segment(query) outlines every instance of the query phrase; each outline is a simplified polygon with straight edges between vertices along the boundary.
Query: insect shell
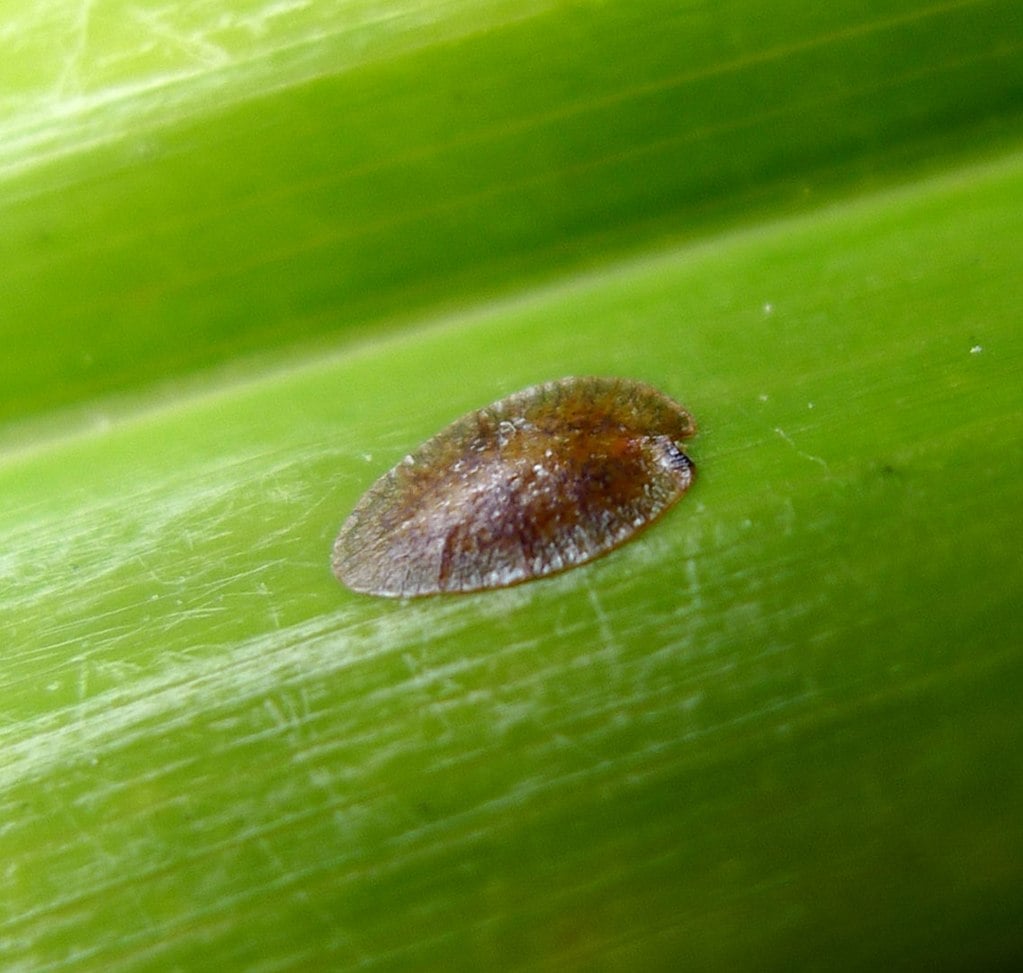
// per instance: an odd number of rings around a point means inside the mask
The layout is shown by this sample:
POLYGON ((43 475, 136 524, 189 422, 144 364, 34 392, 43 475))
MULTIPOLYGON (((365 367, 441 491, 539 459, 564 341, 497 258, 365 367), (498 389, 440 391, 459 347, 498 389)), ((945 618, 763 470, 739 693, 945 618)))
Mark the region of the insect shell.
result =
POLYGON ((456 420, 383 475, 363 496, 343 526, 334 544, 332 564, 336 578, 354 591, 396 598, 497 588, 553 574, 591 560, 619 546, 655 520, 682 497, 694 480, 695 467, 679 446, 697 432, 694 420, 684 408, 649 385, 620 378, 567 378, 531 387, 456 420))

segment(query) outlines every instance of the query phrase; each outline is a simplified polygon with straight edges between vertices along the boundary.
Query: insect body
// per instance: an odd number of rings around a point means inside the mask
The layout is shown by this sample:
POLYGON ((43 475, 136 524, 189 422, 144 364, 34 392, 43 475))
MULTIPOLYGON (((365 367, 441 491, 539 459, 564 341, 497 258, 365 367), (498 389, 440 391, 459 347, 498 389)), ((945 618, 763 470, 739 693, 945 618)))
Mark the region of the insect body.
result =
POLYGON ((692 483, 696 469, 680 445, 696 433, 695 421, 685 409, 652 387, 634 380, 571 377, 527 388, 455 421, 382 476, 363 496, 340 531, 333 549, 333 573, 354 591, 396 597, 497 588, 556 573, 602 555, 632 537, 680 499, 692 483))

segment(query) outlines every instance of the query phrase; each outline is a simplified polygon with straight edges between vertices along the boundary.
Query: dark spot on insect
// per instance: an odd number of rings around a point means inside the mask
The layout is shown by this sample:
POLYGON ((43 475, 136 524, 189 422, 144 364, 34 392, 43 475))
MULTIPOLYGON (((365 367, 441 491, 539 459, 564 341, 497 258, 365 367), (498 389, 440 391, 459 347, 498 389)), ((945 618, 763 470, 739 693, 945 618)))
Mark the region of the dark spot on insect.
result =
POLYGON ((567 378, 526 389, 455 421, 386 473, 365 493, 341 529, 333 549, 333 570, 338 579, 354 591, 397 597, 498 588, 562 571, 608 553, 654 521, 683 496, 693 482, 695 467, 680 445, 696 433, 695 421, 683 407, 649 385, 629 380, 604 378, 567 378))

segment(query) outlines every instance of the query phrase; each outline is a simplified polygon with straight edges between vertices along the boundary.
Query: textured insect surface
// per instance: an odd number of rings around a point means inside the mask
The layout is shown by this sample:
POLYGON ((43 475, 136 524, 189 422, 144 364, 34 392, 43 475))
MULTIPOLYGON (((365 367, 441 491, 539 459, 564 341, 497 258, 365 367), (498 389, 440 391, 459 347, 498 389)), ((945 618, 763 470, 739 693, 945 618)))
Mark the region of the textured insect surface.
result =
POLYGON ((396 597, 497 588, 556 573, 607 553, 643 529, 682 497, 693 481, 695 468, 680 446, 697 431, 693 419, 681 406, 647 384, 618 378, 567 378, 531 387, 456 420, 384 475, 366 492, 340 531, 333 549, 333 573, 354 591, 396 597))

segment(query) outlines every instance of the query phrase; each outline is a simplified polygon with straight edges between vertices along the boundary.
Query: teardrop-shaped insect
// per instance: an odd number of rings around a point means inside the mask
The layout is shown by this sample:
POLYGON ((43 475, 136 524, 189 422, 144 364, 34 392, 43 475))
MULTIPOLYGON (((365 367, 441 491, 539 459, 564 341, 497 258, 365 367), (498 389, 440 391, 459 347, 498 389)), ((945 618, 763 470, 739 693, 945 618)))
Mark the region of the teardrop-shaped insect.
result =
POLYGON ((622 378, 567 378, 531 387, 456 420, 384 475, 365 493, 343 526, 333 548, 333 570, 338 579, 354 591, 396 597, 497 588, 556 573, 602 555, 629 539, 680 499, 693 482, 695 467, 679 446, 696 433, 695 421, 685 409, 649 385, 622 378))

